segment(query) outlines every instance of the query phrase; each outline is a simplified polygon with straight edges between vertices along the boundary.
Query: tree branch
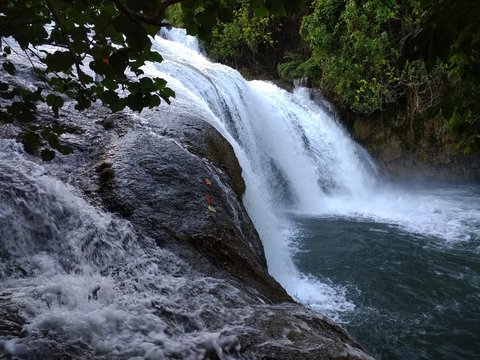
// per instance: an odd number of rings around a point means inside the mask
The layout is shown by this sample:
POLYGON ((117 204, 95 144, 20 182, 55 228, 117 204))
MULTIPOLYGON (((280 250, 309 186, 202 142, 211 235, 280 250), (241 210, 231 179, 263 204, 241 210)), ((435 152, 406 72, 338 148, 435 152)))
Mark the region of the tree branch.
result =
POLYGON ((53 16, 56 23, 60 29, 66 45, 73 60, 77 71, 77 75, 82 85, 85 85, 80 75, 84 73, 83 72, 80 67, 81 63, 77 55, 72 46, 69 38, 67 33, 62 19, 50 0, 45 1, 49 10, 53 16))
POLYGON ((133 11, 121 0, 113 0, 113 2, 120 11, 131 19, 135 21, 139 21, 147 24, 159 26, 164 27, 170 24, 162 22, 166 9, 174 4, 179 3, 186 0, 166 0, 160 4, 156 10, 154 15, 150 16, 133 11))

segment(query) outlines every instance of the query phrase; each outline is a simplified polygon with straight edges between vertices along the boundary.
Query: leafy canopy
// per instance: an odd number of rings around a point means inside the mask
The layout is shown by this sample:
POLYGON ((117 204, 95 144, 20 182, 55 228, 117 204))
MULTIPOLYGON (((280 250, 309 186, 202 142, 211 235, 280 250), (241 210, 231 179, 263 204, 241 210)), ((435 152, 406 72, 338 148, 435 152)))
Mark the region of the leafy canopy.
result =
MULTIPOLYGON (((58 136, 62 133, 59 128, 40 129, 32 124, 39 103, 46 103, 57 118, 66 98, 73 99, 78 110, 88 109, 94 102, 99 101, 113 112, 128 108, 137 111, 158 106, 162 100, 169 103, 174 94, 163 79, 144 76, 142 66, 147 62, 162 62, 162 56, 151 49, 151 39, 164 25, 167 10, 174 5, 180 6, 180 18, 190 32, 208 36, 219 20, 230 18, 235 0, 110 0, 89 1, 85 0, 3 0, 0 6, 0 122, 17 122, 30 125, 22 136, 25 147, 33 153, 37 152, 42 144, 49 144, 40 152, 43 158, 49 161, 55 154, 54 149, 67 154, 70 150, 59 143, 58 136), (14 56, 24 58, 23 64, 30 63, 31 67, 43 81, 42 85, 33 88, 23 84, 21 72, 15 66, 14 56)), ((250 0, 246 2, 258 16, 270 13, 283 13, 292 7, 291 1, 283 0, 250 0)))
POLYGON ((398 65, 400 57, 400 38, 413 29, 420 10, 419 1, 368 0, 364 1, 350 0, 313 0, 313 13, 303 18, 301 33, 312 49, 311 61, 315 62, 321 70, 316 80, 322 89, 339 105, 356 113, 367 114, 386 110, 388 105, 398 102, 408 91, 412 73, 417 73, 422 68, 416 64, 398 65))
POLYGON ((212 30, 212 36, 209 45, 209 54, 217 60, 225 63, 229 63, 231 59, 246 57, 242 52, 250 52, 254 57, 256 48, 262 45, 268 45, 273 46, 274 41, 271 30, 272 16, 255 17, 246 4, 242 4, 239 8, 233 10, 234 17, 231 22, 221 23, 212 30))
POLYGON ((309 77, 311 82, 322 89, 329 99, 342 109, 358 114, 369 115, 377 112, 388 112, 395 126, 409 125, 409 131, 413 132, 416 124, 440 114, 446 121, 446 127, 452 129, 461 148, 467 153, 480 152, 480 70, 480 0, 313 0, 310 14, 303 18, 301 32, 311 51, 307 59, 294 58, 279 67, 280 74, 285 77, 309 77))
POLYGON ((480 0, 422 0, 423 13, 418 27, 403 39, 404 44, 403 51, 407 59, 422 59, 430 70, 440 62, 448 68, 452 84, 452 90, 446 94, 441 104, 435 110, 440 111, 447 120, 447 124, 460 139, 460 145, 466 153, 480 152, 480 104, 479 100, 480 93, 480 0))

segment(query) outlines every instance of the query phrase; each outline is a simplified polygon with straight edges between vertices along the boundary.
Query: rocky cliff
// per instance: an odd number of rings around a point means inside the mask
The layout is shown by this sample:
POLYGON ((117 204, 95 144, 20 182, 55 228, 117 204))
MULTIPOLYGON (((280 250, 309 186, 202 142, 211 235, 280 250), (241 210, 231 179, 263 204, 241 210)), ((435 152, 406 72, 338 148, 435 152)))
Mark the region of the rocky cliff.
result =
POLYGON ((407 129, 394 127, 390 122, 379 119, 368 120, 364 119, 358 119, 353 122, 353 136, 355 140, 365 146, 383 170, 398 178, 414 178, 430 180, 457 181, 480 181, 480 157, 476 155, 464 155, 457 147, 450 131, 443 128, 444 119, 434 118, 412 128, 407 129))
POLYGON ((385 176, 389 176, 395 181, 399 180, 438 181, 480 181, 480 154, 466 155, 460 150, 451 130, 445 127, 445 120, 439 116, 426 120, 394 120, 399 114, 386 112, 367 116, 355 114, 346 110, 339 109, 338 113, 334 106, 327 102, 318 89, 311 89, 311 97, 341 123, 345 126, 354 140, 362 145, 372 157, 385 176))

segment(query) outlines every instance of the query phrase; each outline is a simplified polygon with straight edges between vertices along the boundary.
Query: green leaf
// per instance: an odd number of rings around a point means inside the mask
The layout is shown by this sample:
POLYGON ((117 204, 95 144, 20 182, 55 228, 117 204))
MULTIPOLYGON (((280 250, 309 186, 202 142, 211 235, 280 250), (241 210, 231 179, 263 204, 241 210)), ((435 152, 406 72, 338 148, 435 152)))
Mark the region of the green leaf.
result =
POLYGON ((75 109, 81 111, 87 109, 91 107, 91 101, 87 98, 85 96, 79 95, 79 97, 75 100, 77 100, 77 104, 75 105, 75 109))
POLYGON ((71 68, 75 63, 71 53, 70 52, 56 51, 57 52, 47 54, 43 62, 47 65, 47 72, 70 72, 71 68))
POLYGON ((58 149, 60 145, 58 135, 59 137, 59 135, 51 131, 51 128, 45 128, 41 133, 42 138, 47 141, 51 148, 58 149))
POLYGON ((265 0, 257 0, 252 2, 253 11, 255 16, 258 17, 264 17, 268 15, 269 14, 269 10, 268 9, 265 5, 265 0))
POLYGON ((68 12, 68 16, 73 22, 74 23, 78 25, 82 25, 86 24, 90 21, 89 14, 83 11, 78 11, 74 9, 72 9, 68 12))
POLYGON ((30 102, 45 101, 41 94, 43 90, 41 87, 38 87, 36 91, 32 92, 30 92, 27 94, 23 95, 23 99, 26 101, 30 102))
POLYGON ((93 82, 93 78, 91 76, 84 73, 80 73, 79 76, 80 81, 81 81, 86 84, 91 84, 93 82))
POLYGON ((9 61, 7 61, 2 64, 4 70, 11 75, 15 75, 15 66, 9 61))
POLYGON ((25 151, 31 154, 33 154, 37 153, 39 145, 40 145, 40 136, 33 130, 32 130, 24 132, 21 136, 21 140, 24 147, 25 151))
POLYGON ((121 100, 120 99, 118 95, 115 91, 111 90, 108 90, 103 92, 100 96, 100 98, 104 104, 110 108, 111 110, 115 112, 113 109, 117 109, 120 105, 117 103, 121 100))
POLYGON ((149 108, 153 108, 159 106, 161 102, 160 97, 154 95, 150 97, 149 104, 149 108))
POLYGON ((64 105, 64 101, 63 98, 54 94, 48 94, 46 98, 46 102, 48 106, 58 108, 56 109, 60 109, 64 105))
POLYGON ((55 157, 55 152, 49 149, 43 149, 40 154, 43 161, 50 161, 54 159, 55 157))
POLYGON ((155 51, 150 51, 148 56, 148 60, 150 61, 159 63, 163 61, 163 58, 160 53, 159 53, 155 51))
POLYGON ((23 122, 30 122, 35 120, 35 116, 36 106, 34 103, 24 100, 26 101, 14 101, 11 105, 6 107, 7 111, 9 112, 12 117, 23 122))
POLYGON ((161 97, 169 104, 171 103, 170 99, 171 97, 174 98, 175 96, 175 92, 171 89, 167 87, 166 87, 162 90, 161 95, 161 97))
POLYGON ((64 103, 64 99, 59 96, 53 94, 49 94, 46 99, 46 103, 51 107, 54 113, 55 117, 58 117, 59 115, 59 109, 63 107, 64 103))
POLYGON ((140 112, 143 110, 144 106, 142 100, 142 98, 140 94, 131 94, 126 98, 127 104, 127 105, 131 110, 135 111, 140 112))
POLYGON ((161 90, 166 87, 167 81, 161 78, 155 78, 154 81, 155 87, 157 90, 161 90))
POLYGON ((146 31, 138 22, 132 20, 123 14, 116 17, 113 21, 114 28, 119 32, 125 35, 127 43, 132 50, 143 50, 151 45, 150 40, 146 31))
POLYGON ((153 86, 154 84, 152 79, 148 77, 142 77, 139 82, 141 87, 144 89, 142 90, 149 90, 153 89, 153 86))
POLYGON ((100 74, 109 77, 109 76, 114 77, 116 72, 114 68, 108 64, 102 59, 97 59, 97 60, 90 62, 89 66, 92 70, 98 74, 100 74))
POLYGON ((51 127, 51 131, 59 136, 65 132, 64 128, 61 125, 57 124, 53 124, 51 127))
POLYGON ((116 51, 110 56, 108 58, 109 65, 110 65, 114 68, 116 73, 120 74, 124 73, 128 65, 129 56, 127 47, 116 51))
POLYGON ((116 90, 118 86, 118 83, 114 80, 110 78, 106 78, 102 80, 101 83, 104 87, 110 90, 116 90))
POLYGON ((118 112, 124 109, 127 105, 127 101, 124 99, 119 99, 118 101, 114 102, 108 103, 108 106, 112 112, 118 112))

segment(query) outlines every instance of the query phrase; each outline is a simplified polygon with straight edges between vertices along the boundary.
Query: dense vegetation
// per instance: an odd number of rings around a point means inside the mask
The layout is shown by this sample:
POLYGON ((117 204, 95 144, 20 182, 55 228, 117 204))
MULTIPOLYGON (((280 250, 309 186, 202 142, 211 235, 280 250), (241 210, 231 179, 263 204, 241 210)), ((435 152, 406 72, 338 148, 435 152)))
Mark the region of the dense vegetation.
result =
POLYGON ((279 75, 285 79, 308 78, 310 84, 320 89, 339 109, 362 117, 386 112, 393 126, 414 128, 417 123, 434 116, 443 116, 447 127, 453 130, 462 149, 468 153, 480 150, 480 25, 480 0, 305 0, 292 2, 287 0, 110 0, 92 1, 80 0, 33 0, 25 1, 5 0, 0 6, 1 77, 0 84, 0 122, 18 122, 25 128, 23 140, 29 150, 40 153, 46 159, 53 158, 55 150, 68 153, 68 149, 61 146, 57 138, 62 130, 58 127, 38 128, 33 121, 38 104, 46 103, 57 117, 67 97, 74 100, 78 109, 85 109, 98 100, 113 111, 129 108, 136 111, 155 106, 175 95, 163 79, 144 78, 141 66, 147 61, 162 61, 161 55, 151 50, 150 37, 166 24, 164 18, 197 34, 204 40, 210 55, 214 58, 257 76, 274 77, 279 75), (29 61, 42 83, 34 88, 22 85, 21 75, 12 60, 13 55, 23 57, 29 61), (20 46, 20 51, 11 45, 12 37, 20 46), (54 51, 46 52, 44 45, 53 46, 54 51))
MULTIPOLYGON (((0 63, 0 122, 15 122, 23 127, 22 141, 30 152, 40 154, 44 160, 53 159, 56 150, 66 154, 71 151, 59 143, 59 136, 63 130, 57 125, 39 127, 35 122, 38 104, 45 103, 51 108, 54 116, 58 116, 66 98, 73 99, 78 110, 88 109, 94 102, 100 102, 114 112, 119 111, 127 107, 135 111, 158 106, 162 100, 168 102, 174 94, 163 79, 145 77, 141 68, 147 61, 162 62, 161 54, 151 50, 151 36, 155 35, 162 26, 167 26, 164 20, 173 6, 177 5, 176 16, 190 31, 206 38, 218 22, 228 21, 240 13, 233 13, 237 0, 147 0, 143 1, 131 0, 29 0, 25 1, 5 0, 0 5, 0 63), (25 72, 16 68, 13 57, 22 57, 24 63, 30 63, 41 83, 33 87, 24 81, 25 72)), ((244 2, 243 12, 247 9, 260 16, 266 16, 270 14, 284 15, 291 5, 286 0, 250 0, 244 2)))
POLYGON ((252 22, 244 21, 245 15, 226 25, 222 24, 209 44, 213 56, 232 65, 248 60, 254 64, 251 68, 261 68, 262 54, 258 54, 258 49, 271 53, 263 67, 268 70, 269 63, 276 62, 280 76, 287 79, 307 78, 312 86, 319 88, 340 110, 363 116, 388 113, 393 126, 414 128, 416 124, 434 116, 443 116, 447 127, 453 130, 462 149, 467 152, 479 151, 480 145, 480 107, 478 100, 480 93, 480 21, 480 0, 312 0, 309 8, 303 8, 297 29, 301 34, 303 41, 297 41, 285 47, 286 40, 279 36, 272 36, 280 25, 286 22, 285 18, 273 18, 265 19, 262 26, 257 26, 258 20, 252 22), (222 45, 242 43, 234 51, 222 45), (283 43, 281 57, 270 48, 277 48, 283 43), (249 32, 251 41, 241 40, 244 32, 249 32))

